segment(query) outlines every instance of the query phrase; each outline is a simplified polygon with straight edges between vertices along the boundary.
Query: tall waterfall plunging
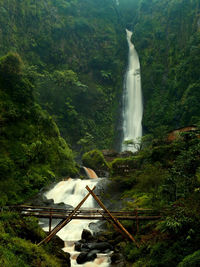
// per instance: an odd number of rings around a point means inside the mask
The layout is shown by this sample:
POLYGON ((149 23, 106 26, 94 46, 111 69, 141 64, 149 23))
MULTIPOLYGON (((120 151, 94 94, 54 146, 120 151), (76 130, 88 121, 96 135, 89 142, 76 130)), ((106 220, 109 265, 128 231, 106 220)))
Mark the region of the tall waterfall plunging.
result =
POLYGON ((126 73, 124 82, 123 105, 123 137, 121 149, 122 151, 126 151, 126 150, 134 152, 138 150, 137 142, 138 138, 142 137, 142 120, 143 112, 142 93, 141 86, 140 65, 139 58, 136 50, 131 40, 132 32, 126 29, 128 46, 129 46, 128 67, 126 73))
MULTIPOLYGON (((92 188, 99 185, 96 184, 100 183, 100 189, 102 183, 104 179, 102 178, 96 178, 84 180, 79 179, 75 179, 69 178, 68 180, 59 182, 49 191, 45 195, 47 199, 53 199, 55 204, 60 203, 64 203, 74 208, 78 205, 87 194, 88 192, 85 188, 87 184, 90 188, 92 188)), ((92 262, 87 262, 84 264, 77 264, 76 259, 80 252, 75 251, 74 246, 74 242, 81 239, 82 230, 85 229, 92 231, 89 227, 89 225, 92 221, 94 223, 98 221, 85 220, 81 220, 75 219, 77 220, 73 220, 58 232, 57 235, 65 242, 65 246, 63 250, 70 253, 71 257, 71 267, 97 267, 95 266, 102 267, 108 267, 110 260, 108 256, 104 254, 97 254, 97 258, 92 262)), ((80 209, 89 208, 93 208, 97 207, 94 198, 91 196, 89 196, 80 209)), ((53 228, 58 224, 58 220, 53 220, 53 228)), ((48 231, 48 225, 42 228, 46 231, 48 231)))

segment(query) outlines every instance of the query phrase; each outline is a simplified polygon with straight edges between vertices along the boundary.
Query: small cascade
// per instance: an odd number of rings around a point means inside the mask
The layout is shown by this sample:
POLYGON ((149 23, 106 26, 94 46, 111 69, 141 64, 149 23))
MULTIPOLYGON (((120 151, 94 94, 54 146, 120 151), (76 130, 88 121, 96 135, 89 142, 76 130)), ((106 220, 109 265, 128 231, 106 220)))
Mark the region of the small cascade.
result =
MULTIPOLYGON (((89 227, 90 222, 97 223, 97 220, 82 220, 74 219, 56 234, 64 241, 65 246, 63 250, 70 253, 71 257, 71 267, 88 267, 92 266, 93 267, 98 266, 103 267, 107 267, 110 265, 109 262, 110 260, 108 256, 104 254, 97 254, 97 258, 92 262, 87 262, 84 264, 77 264, 76 260, 80 252, 75 251, 74 246, 75 242, 81 239, 81 236, 83 229, 88 229, 91 233, 92 231, 89 227)), ((87 184, 91 189, 99 183, 102 183, 103 179, 95 178, 97 179, 89 179, 85 180, 69 178, 67 181, 62 181, 56 184, 53 189, 52 189, 45 194, 47 199, 53 199, 55 204, 63 202, 68 205, 72 206, 73 208, 77 206, 87 194, 88 192, 85 188, 87 184)), ((92 196, 89 196, 80 209, 89 208, 96 208, 97 206, 96 202, 92 196)), ((53 228, 58 224, 58 220, 53 220, 52 225, 53 228)), ((42 228, 46 231, 48 231, 48 227, 42 228)), ((91 174, 96 175, 95 173, 91 172, 91 174)))
POLYGON ((128 66, 125 77, 124 83, 123 106, 123 137, 121 151, 130 151, 134 152, 138 150, 138 145, 133 143, 137 143, 138 138, 142 137, 142 120, 143 112, 142 93, 141 86, 140 65, 139 58, 136 50, 132 42, 131 43, 132 32, 126 29, 127 36, 127 40, 129 48, 129 55, 128 57, 129 61, 128 66))
POLYGON ((88 178, 93 178, 94 179, 98 178, 97 174, 94 172, 95 171, 91 169, 86 167, 83 167, 86 173, 88 178))

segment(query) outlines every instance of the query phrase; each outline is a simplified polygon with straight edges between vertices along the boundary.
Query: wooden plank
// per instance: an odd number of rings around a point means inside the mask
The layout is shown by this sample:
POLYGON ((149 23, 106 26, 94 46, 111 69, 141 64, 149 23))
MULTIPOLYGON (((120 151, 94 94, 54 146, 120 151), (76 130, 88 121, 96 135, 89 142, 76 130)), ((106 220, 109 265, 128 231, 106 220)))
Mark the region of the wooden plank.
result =
POLYGON ((49 224, 49 233, 51 233, 52 219, 52 214, 50 210, 49 224))
POLYGON ((63 222, 58 224, 51 232, 48 236, 39 243, 38 242, 38 246, 45 242, 46 243, 50 241, 56 234, 58 232, 68 223, 72 220, 72 218, 76 213, 79 209, 84 203, 91 194, 96 187, 93 187, 92 191, 90 188, 90 191, 84 198, 77 206, 73 211, 63 222))
MULTIPOLYGON (((132 220, 136 221, 137 219, 140 220, 157 220, 161 218, 161 216, 137 216, 139 217, 133 216, 113 216, 117 219, 124 220, 132 220)), ((104 215, 100 216, 94 215, 96 216, 88 215, 75 215, 71 218, 74 219, 80 219, 102 220, 107 217, 108 218, 109 216, 102 213, 104 215)), ((35 214, 23 214, 24 217, 29 217, 31 216, 39 218, 44 218, 49 219, 50 216, 47 214, 33 215, 35 214)), ((62 215, 56 214, 57 215, 52 215, 52 219, 66 219, 67 216, 66 215, 62 215)))
POLYGON ((128 232, 118 220, 114 217, 113 216, 109 211, 104 205, 101 201, 87 185, 86 188, 91 194, 95 199, 100 206, 104 209, 107 214, 108 212, 108 214, 112 220, 117 226, 117 227, 125 233, 129 239, 133 241, 136 245, 138 248, 139 246, 139 245, 136 241, 134 237, 128 232))

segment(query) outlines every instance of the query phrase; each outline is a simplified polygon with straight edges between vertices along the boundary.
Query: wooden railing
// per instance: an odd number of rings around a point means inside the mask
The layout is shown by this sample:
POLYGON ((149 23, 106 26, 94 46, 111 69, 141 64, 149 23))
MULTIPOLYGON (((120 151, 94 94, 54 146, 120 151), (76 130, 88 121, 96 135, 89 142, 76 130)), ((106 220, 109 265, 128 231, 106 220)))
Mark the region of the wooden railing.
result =
POLYGON ((132 211, 109 211, 95 193, 93 192, 95 188, 91 189, 87 186, 86 187, 88 193, 78 205, 73 209, 67 209, 47 207, 37 206, 19 205, 6 207, 3 209, 6 209, 17 212, 21 214, 21 216, 32 216, 40 218, 49 218, 49 233, 47 237, 41 241, 38 245, 49 242, 59 231, 73 219, 106 220, 110 223, 123 235, 130 240, 134 242, 137 247, 139 247, 139 245, 135 238, 126 230, 119 220, 135 220, 138 230, 138 224, 139 220, 157 220, 161 218, 161 213, 151 209, 136 209, 132 211), (98 204, 100 208, 96 209, 88 209, 81 208, 84 203, 91 194, 98 204), (52 219, 59 219, 61 220, 58 224, 53 230, 51 229, 52 223, 52 219))
MULTIPOLYGON (((23 216, 32 216, 40 218, 47 218, 52 217, 52 219, 63 219, 69 216, 73 211, 73 209, 54 208, 50 207, 39 206, 19 205, 15 206, 10 206, 3 208, 5 209, 9 209, 10 211, 14 211, 19 213, 23 216)), ((161 216, 160 212, 150 209, 138 209, 140 208, 129 211, 110 211, 111 214, 118 219, 123 220, 156 220, 160 218, 161 218, 161 216)), ((102 220, 106 220, 106 217, 108 217, 107 213, 102 209, 86 209, 82 208, 77 211, 72 217, 72 219, 81 219, 102 220)))

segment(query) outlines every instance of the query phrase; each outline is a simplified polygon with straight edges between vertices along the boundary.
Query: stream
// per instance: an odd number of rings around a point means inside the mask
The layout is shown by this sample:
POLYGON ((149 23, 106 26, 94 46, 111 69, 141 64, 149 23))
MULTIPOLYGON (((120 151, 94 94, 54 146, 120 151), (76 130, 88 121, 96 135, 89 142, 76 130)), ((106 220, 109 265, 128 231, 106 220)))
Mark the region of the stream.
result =
MULTIPOLYGON (((95 220, 80 220, 74 219, 56 234, 64 241, 64 246, 63 250, 70 253, 71 257, 71 266, 88 267, 96 267, 94 266, 108 267, 110 262, 109 256, 105 254, 97 254, 97 258, 92 262, 87 262, 83 264, 77 264, 76 260, 80 252, 75 251, 74 246, 75 242, 81 239, 81 236, 83 229, 88 229, 92 234, 96 223, 99 221, 95 220), (90 228, 91 222, 93 226, 91 230, 90 228)), ((53 199, 55 204, 64 203, 74 208, 78 205, 87 194, 88 192, 85 188, 87 184, 91 189, 95 186, 102 186, 102 181, 104 181, 104 178, 79 179, 75 179, 69 178, 68 180, 59 182, 49 191, 45 193, 46 199, 53 199)), ((88 198, 82 206, 81 209, 87 208, 88 209, 97 208, 98 206, 95 200, 91 195, 88 198)), ((53 220, 52 224, 53 228, 58 224, 59 220, 53 220)), ((46 231, 48 231, 48 227, 47 225, 42 228, 46 231)), ((97 230, 98 232, 98 226, 96 226, 97 230)))

